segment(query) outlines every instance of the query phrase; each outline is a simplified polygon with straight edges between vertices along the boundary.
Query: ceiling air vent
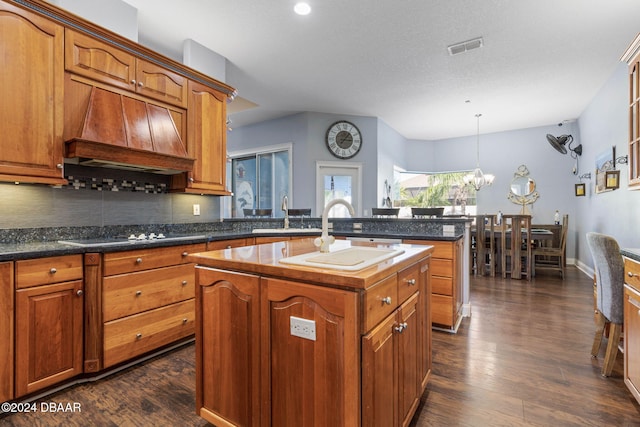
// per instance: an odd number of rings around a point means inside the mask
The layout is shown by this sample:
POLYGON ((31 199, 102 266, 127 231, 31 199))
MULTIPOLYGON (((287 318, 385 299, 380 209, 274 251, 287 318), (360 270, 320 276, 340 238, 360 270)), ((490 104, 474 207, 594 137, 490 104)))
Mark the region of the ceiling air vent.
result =
POLYGON ((483 47, 483 37, 479 37, 474 39, 455 44, 448 46, 448 50, 450 55, 455 55, 463 53, 478 48, 483 47))

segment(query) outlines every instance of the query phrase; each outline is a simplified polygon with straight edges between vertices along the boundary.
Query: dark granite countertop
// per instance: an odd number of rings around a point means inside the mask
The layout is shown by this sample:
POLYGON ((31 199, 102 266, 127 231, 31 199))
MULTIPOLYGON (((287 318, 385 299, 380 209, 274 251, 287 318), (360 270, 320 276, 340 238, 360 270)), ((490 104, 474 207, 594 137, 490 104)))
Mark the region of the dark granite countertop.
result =
MULTIPOLYGON (((137 249, 143 247, 161 247, 263 236, 273 236, 275 233, 252 233, 252 228, 279 228, 282 221, 259 221, 255 223, 246 221, 225 221, 217 223, 201 224, 113 227, 90 227, 43 229, 0 230, 0 262, 60 255, 94 252, 103 253, 137 249), (125 237, 137 230, 153 229, 165 233, 177 233, 194 237, 182 238, 178 241, 158 240, 130 244, 125 237), (85 247, 59 243, 59 240, 78 240, 100 238, 108 238, 112 236, 120 236, 122 244, 109 243, 108 245, 85 247)), ((334 221, 334 230, 330 230, 330 235, 345 237, 367 237, 371 238, 455 241, 463 237, 464 226, 456 228, 456 232, 449 234, 442 233, 442 226, 434 227, 432 223, 426 226, 420 222, 354 219, 358 222, 363 221, 366 227, 364 231, 352 231, 350 221, 334 221)), ((319 231, 302 232, 298 231, 290 235, 301 236, 319 236, 319 231)), ((310 224, 314 228, 320 227, 319 220, 310 224)))
POLYGON ((640 262, 640 249, 636 248, 622 248, 621 250, 621 254, 626 257, 638 262, 640 262))

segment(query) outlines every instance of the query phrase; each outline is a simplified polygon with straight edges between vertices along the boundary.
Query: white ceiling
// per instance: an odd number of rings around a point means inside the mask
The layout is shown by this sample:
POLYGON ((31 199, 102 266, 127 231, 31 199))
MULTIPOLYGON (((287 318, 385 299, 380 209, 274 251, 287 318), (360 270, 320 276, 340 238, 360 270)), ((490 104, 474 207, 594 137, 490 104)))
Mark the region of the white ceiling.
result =
POLYGON ((482 113, 481 132, 485 133, 547 125, 577 118, 619 65, 621 56, 640 29, 640 0, 308 0, 313 12, 306 17, 293 14, 294 0, 125 0, 138 9, 139 41, 174 58, 181 58, 183 40, 192 39, 227 58, 227 83, 235 87, 241 97, 256 103, 258 107, 231 114, 234 127, 304 111, 379 117, 407 139, 429 140, 476 134, 476 113, 482 113), (450 57, 446 46, 482 36, 485 47, 450 57))

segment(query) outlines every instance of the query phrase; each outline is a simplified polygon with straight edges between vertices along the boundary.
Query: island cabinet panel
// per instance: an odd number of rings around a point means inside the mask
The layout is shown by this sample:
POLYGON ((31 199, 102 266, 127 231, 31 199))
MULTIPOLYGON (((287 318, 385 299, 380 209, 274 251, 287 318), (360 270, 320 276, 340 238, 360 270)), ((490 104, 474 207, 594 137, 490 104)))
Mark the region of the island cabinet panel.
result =
POLYGON ((624 381, 630 391, 637 401, 640 402, 640 263, 630 259, 625 258, 625 274, 624 307, 624 381))
POLYGON ((14 272, 14 267, 13 262, 2 262, 0 265, 0 344, 0 380, 0 402, 4 402, 13 399, 14 377, 14 272))
POLYGON ((263 279, 266 291, 263 298, 262 325, 263 348, 269 348, 269 357, 263 359, 263 393, 270 396, 270 404, 263 406, 263 425, 276 426, 359 426, 359 365, 357 313, 358 296, 355 292, 331 289, 278 279, 263 279), (302 338, 291 333, 297 319, 304 319, 315 331, 315 339, 302 338))
POLYGON ((207 268, 198 268, 199 281, 196 311, 197 320, 196 339, 196 364, 199 374, 196 380, 196 413, 215 425, 260 426, 260 389, 259 385, 260 361, 260 281, 259 276, 229 272, 207 268))
POLYGON ((41 16, 0 0, 0 56, 2 60, 2 71, 0 75, 0 110, 2 137, 0 156, 0 181, 40 183, 49 184, 66 184, 63 174, 63 148, 62 135, 63 131, 64 43, 64 32, 63 27, 41 16))
MULTIPOLYGON (((17 356, 15 360, 15 398, 37 391, 81 374, 83 370, 83 308, 84 302, 83 291, 82 268, 71 280, 55 283, 45 277, 40 284, 35 283, 30 287, 20 288, 15 291, 15 350, 17 356)), ((33 260, 16 261, 16 284, 38 268, 33 260)), ((36 261, 40 263, 40 270, 50 273, 52 263, 65 263, 72 264, 77 256, 70 254, 66 260, 44 258, 36 261)))

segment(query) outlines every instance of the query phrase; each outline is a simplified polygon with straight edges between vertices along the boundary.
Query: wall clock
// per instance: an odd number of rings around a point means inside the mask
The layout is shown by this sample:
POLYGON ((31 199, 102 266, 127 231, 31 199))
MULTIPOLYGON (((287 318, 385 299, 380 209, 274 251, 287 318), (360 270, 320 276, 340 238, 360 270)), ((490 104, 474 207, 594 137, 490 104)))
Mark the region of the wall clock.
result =
POLYGON ((327 131, 325 140, 328 149, 333 155, 341 159, 348 159, 353 157, 358 153, 362 146, 362 138, 359 129, 353 124, 347 121, 338 121, 330 126, 327 131))

